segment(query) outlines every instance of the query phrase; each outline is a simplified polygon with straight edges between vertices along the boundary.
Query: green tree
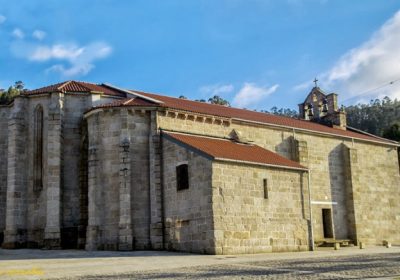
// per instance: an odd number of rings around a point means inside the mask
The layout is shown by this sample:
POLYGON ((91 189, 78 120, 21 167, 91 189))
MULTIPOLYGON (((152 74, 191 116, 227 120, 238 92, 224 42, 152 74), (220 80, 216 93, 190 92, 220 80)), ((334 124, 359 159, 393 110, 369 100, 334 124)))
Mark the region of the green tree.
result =
POLYGON ((400 141, 400 127, 399 123, 394 123, 389 127, 385 129, 384 128, 383 137, 390 139, 396 141, 400 141))
POLYGON ((278 108, 275 106, 268 111, 266 110, 262 110, 262 112, 269 113, 275 115, 284 116, 294 118, 298 118, 298 114, 296 110, 293 110, 289 108, 278 108))
POLYGON ((25 86, 23 82, 21 81, 16 81, 14 85, 14 88, 20 91, 23 91, 25 86))
POLYGON ((230 107, 230 103, 226 100, 217 95, 214 96, 208 99, 208 102, 212 104, 216 104, 230 107))
POLYGON ((371 100, 368 104, 359 104, 346 107, 347 117, 347 124, 352 127, 380 136, 383 136, 384 131, 390 128, 394 123, 398 123, 400 120, 400 102, 396 99, 393 100, 388 97, 384 97, 382 100, 378 99, 371 100))
POLYGON ((24 84, 22 81, 19 81, 15 82, 14 86, 10 86, 7 90, 0 90, 0 105, 8 104, 12 102, 16 96, 17 96, 23 92, 27 91, 24 86, 24 84))

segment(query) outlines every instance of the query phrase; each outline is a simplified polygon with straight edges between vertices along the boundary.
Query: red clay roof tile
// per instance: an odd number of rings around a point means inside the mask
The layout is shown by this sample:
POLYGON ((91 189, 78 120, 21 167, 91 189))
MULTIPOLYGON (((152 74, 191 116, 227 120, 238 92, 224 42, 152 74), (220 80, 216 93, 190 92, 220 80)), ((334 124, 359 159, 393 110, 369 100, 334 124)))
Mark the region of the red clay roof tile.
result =
POLYGON ((309 121, 287 117, 274 115, 268 113, 258 112, 219 105, 176 98, 154 94, 138 91, 133 91, 139 93, 139 94, 153 98, 163 102, 160 106, 181 110, 230 118, 281 126, 306 130, 323 133, 367 140, 377 142, 392 144, 397 144, 396 142, 372 135, 368 135, 353 131, 335 128, 309 121))
POLYGON ((144 106, 153 107, 155 106, 154 103, 147 101, 141 98, 135 97, 134 98, 124 99, 119 99, 113 102, 99 105, 98 105, 94 107, 87 111, 91 111, 100 108, 110 108, 115 107, 134 106, 144 106))
POLYGON ((99 92, 108 95, 122 97, 126 97, 126 94, 118 90, 109 87, 105 85, 99 85, 85 82, 71 81, 68 81, 56 84, 33 90, 23 93, 29 95, 37 94, 57 92, 70 93, 82 93, 99 92))
POLYGON ((256 145, 240 143, 226 139, 215 138, 168 132, 163 131, 163 135, 167 138, 175 140, 197 150, 206 154, 214 159, 236 161, 248 163, 267 165, 285 168, 307 170, 307 168, 294 161, 288 159, 273 152, 256 145))
MULTIPOLYGON (((134 90, 129 91, 140 94, 140 95, 163 102, 160 104, 138 97, 131 99, 125 99, 91 108, 91 110, 98 108, 110 107, 133 106, 151 106, 158 107, 158 106, 197 113, 217 116, 246 121, 262 123, 277 126, 299 129, 328 134, 377 142, 388 144, 398 144, 397 142, 381 138, 373 135, 367 134, 352 130, 344 130, 327 126, 313 122, 259 112, 212 104, 171 97, 155 94, 134 90)), ((24 94, 35 94, 57 92, 101 92, 107 95, 126 98, 127 94, 121 90, 104 84, 98 85, 90 83, 73 81, 67 81, 27 92, 24 94)))

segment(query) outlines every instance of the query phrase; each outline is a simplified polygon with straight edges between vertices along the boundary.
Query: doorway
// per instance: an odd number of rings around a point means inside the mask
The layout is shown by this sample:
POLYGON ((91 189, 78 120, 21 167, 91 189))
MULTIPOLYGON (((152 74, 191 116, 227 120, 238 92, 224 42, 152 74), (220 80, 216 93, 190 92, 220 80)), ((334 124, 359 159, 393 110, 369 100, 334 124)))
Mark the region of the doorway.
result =
POLYGON ((334 238, 333 231, 332 211, 331 209, 322 209, 322 213, 323 229, 324 238, 334 238))

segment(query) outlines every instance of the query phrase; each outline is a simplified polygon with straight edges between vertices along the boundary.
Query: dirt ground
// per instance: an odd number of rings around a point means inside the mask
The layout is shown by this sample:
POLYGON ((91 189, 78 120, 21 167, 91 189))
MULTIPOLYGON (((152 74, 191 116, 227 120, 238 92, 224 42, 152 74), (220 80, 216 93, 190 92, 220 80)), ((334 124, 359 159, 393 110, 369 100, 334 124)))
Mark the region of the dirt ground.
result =
POLYGON ((122 252, 65 250, 55 251, 22 249, 18 250, 8 250, 0 249, 0 279, 368 279, 400 279, 400 247, 368 247, 362 250, 354 247, 350 247, 335 251, 331 248, 325 248, 312 252, 274 253, 265 254, 220 256, 202 255, 157 251, 144 251, 122 252))

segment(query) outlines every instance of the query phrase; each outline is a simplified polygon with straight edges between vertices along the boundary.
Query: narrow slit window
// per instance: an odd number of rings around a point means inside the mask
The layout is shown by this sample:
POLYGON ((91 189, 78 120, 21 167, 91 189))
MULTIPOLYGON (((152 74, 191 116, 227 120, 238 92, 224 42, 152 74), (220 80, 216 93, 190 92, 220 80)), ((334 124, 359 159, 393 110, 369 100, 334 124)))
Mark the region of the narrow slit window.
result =
POLYGON ((188 165, 189 164, 181 164, 176 167, 177 184, 177 188, 178 192, 180 190, 188 189, 189 187, 188 165))
POLYGON ((263 179, 263 185, 264 195, 264 199, 268 199, 269 198, 268 189, 268 181, 267 179, 263 179))
POLYGON ((34 191, 41 191, 43 187, 43 109, 40 105, 35 109, 34 120, 34 191))

